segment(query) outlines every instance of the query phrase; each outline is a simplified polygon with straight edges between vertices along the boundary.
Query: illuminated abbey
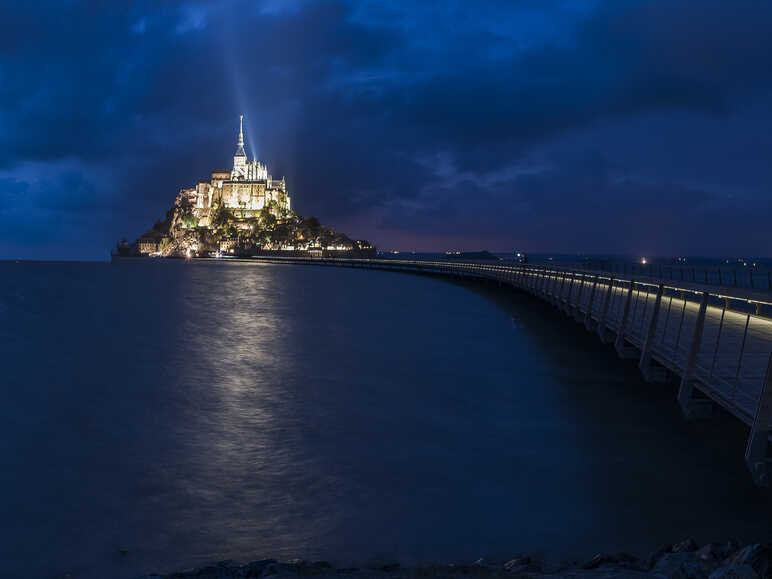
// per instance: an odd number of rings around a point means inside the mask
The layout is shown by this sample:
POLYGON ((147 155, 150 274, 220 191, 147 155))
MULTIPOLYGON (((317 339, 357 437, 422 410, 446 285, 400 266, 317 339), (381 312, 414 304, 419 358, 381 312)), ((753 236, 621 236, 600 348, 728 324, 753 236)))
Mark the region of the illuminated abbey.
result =
POLYGON ((294 252, 299 255, 343 255, 339 252, 353 252, 359 255, 372 254, 376 250, 365 240, 355 241, 329 227, 325 227, 314 217, 302 217, 293 210, 284 178, 277 180, 270 175, 265 164, 253 159, 249 160, 245 151, 242 114, 232 170, 212 172, 210 180, 199 182, 195 187, 180 189, 171 208, 167 211, 165 217, 131 244, 123 240, 116 248, 118 255, 142 255, 158 257, 208 257, 264 255, 268 252, 294 252))
POLYGON ((276 181, 268 172, 266 165, 256 160, 248 160, 244 147, 243 116, 241 114, 239 134, 231 171, 213 171, 209 182, 200 182, 193 188, 180 190, 180 194, 193 208, 193 212, 198 221, 198 226, 206 227, 210 226, 210 213, 220 205, 228 209, 239 219, 248 219, 256 217, 260 211, 266 208, 275 216, 280 218, 288 214, 291 208, 290 199, 284 178, 276 181))

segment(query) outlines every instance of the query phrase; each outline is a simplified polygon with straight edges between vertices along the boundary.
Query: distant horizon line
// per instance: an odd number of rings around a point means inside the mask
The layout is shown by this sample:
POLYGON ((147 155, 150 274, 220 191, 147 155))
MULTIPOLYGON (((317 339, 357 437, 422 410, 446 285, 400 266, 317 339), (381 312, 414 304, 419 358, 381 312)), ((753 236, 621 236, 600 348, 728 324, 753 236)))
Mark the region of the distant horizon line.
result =
MULTIPOLYGON (((521 251, 524 255, 535 258, 563 260, 591 259, 596 258, 607 260, 634 261, 639 264, 641 259, 645 259, 647 263, 665 260, 682 260, 686 264, 690 260, 710 260, 723 261, 730 265, 736 262, 772 262, 772 257, 753 255, 736 255, 730 256, 724 255, 690 254, 670 255, 650 255, 626 253, 566 253, 534 251, 521 251)), ((497 257, 506 256, 516 257, 517 250, 507 250, 503 251, 483 249, 472 250, 456 249, 451 249, 443 251, 436 251, 393 249, 377 249, 378 254, 396 255, 400 254, 431 255, 444 256, 487 252, 497 257)), ((0 257, 0 262, 22 263, 110 263, 111 258, 109 254, 103 259, 91 258, 38 258, 0 257)))

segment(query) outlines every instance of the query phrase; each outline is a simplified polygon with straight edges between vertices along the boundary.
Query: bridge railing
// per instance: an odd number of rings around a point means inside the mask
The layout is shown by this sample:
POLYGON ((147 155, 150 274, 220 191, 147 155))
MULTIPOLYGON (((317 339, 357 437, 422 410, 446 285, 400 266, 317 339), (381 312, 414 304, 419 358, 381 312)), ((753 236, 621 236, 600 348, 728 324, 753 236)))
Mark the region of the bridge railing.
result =
POLYGON ((681 263, 677 264, 655 263, 635 263, 628 260, 594 259, 578 262, 555 260, 536 261, 538 266, 557 267, 568 267, 574 269, 583 269, 614 276, 631 276, 637 279, 649 279, 668 280, 672 282, 692 282, 706 285, 741 288, 767 291, 772 289, 772 270, 767 262, 763 264, 753 260, 741 259, 720 264, 681 263))
POLYGON ((523 290, 551 303, 599 335, 603 341, 612 343, 620 356, 637 359, 644 377, 647 381, 662 380, 668 371, 680 379, 678 401, 687 417, 696 418, 705 414, 715 402, 751 427, 745 459, 759 484, 768 484, 770 464, 767 454, 772 423, 772 325, 770 296, 746 289, 711 286, 698 283, 614 275, 596 271, 533 265, 420 260, 323 258, 272 258, 259 260, 415 272, 491 280, 523 290), (695 396, 695 391, 703 392, 704 397, 695 396))

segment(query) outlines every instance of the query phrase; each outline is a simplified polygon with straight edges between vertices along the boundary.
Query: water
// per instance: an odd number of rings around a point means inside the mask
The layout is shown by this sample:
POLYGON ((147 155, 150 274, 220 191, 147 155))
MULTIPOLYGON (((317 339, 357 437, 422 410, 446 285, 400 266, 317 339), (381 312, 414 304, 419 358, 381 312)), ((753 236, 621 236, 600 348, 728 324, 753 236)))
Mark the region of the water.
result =
POLYGON ((746 429, 726 415, 704 425, 681 420, 671 386, 643 384, 633 364, 617 360, 610 349, 546 305, 508 290, 399 273, 299 266, 169 261, 141 261, 116 264, 0 263, 0 512, 0 559, 3 577, 131 578, 155 570, 172 570, 222 558, 323 558, 342 563, 397 559, 407 562, 458 561, 538 550, 554 556, 589 556, 600 550, 645 551, 692 534, 700 541, 737 537, 746 541, 769 539, 770 498, 753 487, 741 461, 746 429))

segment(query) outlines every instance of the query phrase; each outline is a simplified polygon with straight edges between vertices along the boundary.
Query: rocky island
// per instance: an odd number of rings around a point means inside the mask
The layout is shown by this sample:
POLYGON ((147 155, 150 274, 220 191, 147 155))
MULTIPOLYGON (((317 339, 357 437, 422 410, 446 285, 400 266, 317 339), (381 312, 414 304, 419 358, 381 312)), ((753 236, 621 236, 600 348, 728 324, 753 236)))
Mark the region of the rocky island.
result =
POLYGON ((201 181, 194 187, 181 189, 166 216, 131 244, 126 239, 118 244, 114 255, 124 256, 175 257, 197 257, 269 255, 322 256, 356 257, 374 255, 376 249, 366 240, 353 240, 344 234, 322 225, 316 217, 303 217, 292 209, 290 195, 284 178, 274 179, 268 172, 267 166, 256 159, 249 161, 245 152, 242 114, 232 170, 213 170, 208 181, 201 181))

